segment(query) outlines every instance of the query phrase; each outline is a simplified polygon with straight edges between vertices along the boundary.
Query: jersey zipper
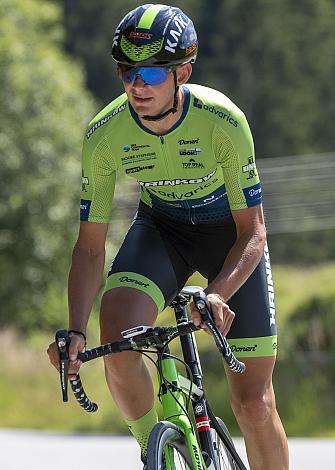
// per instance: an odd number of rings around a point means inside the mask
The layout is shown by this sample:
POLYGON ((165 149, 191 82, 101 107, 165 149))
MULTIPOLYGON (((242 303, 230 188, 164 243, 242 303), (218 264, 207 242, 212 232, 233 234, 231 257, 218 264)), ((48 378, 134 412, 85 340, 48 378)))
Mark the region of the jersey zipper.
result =
POLYGON ((168 159, 166 154, 165 143, 165 139, 163 135, 159 136, 161 145, 161 150, 163 158, 165 165, 167 178, 165 179, 170 179, 170 175, 168 163, 168 159))
MULTIPOLYGON (((168 163, 168 160, 165 148, 165 141, 164 136, 161 135, 160 138, 160 142, 161 144, 162 154, 165 162, 165 166, 167 171, 167 175, 169 178, 170 180, 170 175, 168 163)), ((196 223, 193 217, 193 213, 194 209, 190 207, 189 209, 188 207, 189 213, 189 224, 190 222, 193 226, 196 223)), ((174 191, 178 192, 175 188, 174 186, 173 193, 174 191)))

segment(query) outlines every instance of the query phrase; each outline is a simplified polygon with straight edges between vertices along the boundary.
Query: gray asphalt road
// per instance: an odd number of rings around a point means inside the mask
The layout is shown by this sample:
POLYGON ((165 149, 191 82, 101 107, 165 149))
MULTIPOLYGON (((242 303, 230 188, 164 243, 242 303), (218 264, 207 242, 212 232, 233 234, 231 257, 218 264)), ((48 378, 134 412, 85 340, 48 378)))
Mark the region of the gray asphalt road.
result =
MULTIPOLYGON (((76 470, 90 470, 102 468, 108 470, 138 470, 143 469, 139 463, 139 452, 136 444, 131 438, 125 437, 92 436, 82 435, 67 435, 55 433, 51 433, 0 429, 0 470, 59 470, 72 468, 76 470)), ((335 439, 290 439, 289 443, 290 447, 291 470, 310 470, 331 469, 335 468, 335 439)), ((236 438, 236 445, 241 455, 245 460, 245 453, 242 440, 236 438)))

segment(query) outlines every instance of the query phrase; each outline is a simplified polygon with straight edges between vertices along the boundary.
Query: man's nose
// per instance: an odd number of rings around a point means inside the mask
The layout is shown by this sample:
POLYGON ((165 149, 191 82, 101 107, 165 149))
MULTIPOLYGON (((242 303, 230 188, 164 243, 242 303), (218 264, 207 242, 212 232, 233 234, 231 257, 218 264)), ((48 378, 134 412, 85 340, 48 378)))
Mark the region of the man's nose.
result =
POLYGON ((141 76, 140 75, 136 75, 135 79, 133 83, 133 87, 141 88, 145 86, 146 84, 143 80, 141 76))

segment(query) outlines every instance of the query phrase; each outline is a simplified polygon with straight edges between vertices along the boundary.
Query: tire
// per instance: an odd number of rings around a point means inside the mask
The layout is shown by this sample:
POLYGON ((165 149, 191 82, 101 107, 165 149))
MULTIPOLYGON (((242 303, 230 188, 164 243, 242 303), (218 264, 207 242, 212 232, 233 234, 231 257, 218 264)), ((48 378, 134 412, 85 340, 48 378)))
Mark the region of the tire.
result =
POLYGON ((215 418, 211 420, 212 434, 214 445, 214 449, 216 454, 218 466, 221 470, 247 470, 237 453, 232 439, 226 426, 223 421, 219 418, 215 418))
POLYGON ((147 470, 193 470, 191 459, 184 436, 177 426, 167 421, 161 421, 155 425, 151 432, 148 445, 147 460, 147 470), (165 463, 165 455, 168 451, 168 459, 173 460, 174 464, 165 463), (170 459, 172 455, 174 459, 170 459))

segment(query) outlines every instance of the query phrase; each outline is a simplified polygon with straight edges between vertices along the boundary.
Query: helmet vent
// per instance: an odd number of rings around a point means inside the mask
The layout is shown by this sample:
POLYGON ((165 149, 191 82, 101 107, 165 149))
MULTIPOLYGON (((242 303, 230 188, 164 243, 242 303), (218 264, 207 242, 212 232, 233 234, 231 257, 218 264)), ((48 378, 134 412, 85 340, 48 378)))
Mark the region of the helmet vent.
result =
POLYGON ((144 61, 158 53, 162 49, 163 43, 163 39, 157 40, 149 44, 140 46, 136 46, 123 35, 122 34, 121 40, 121 44, 120 42, 121 49, 129 58, 135 62, 139 62, 144 61))

